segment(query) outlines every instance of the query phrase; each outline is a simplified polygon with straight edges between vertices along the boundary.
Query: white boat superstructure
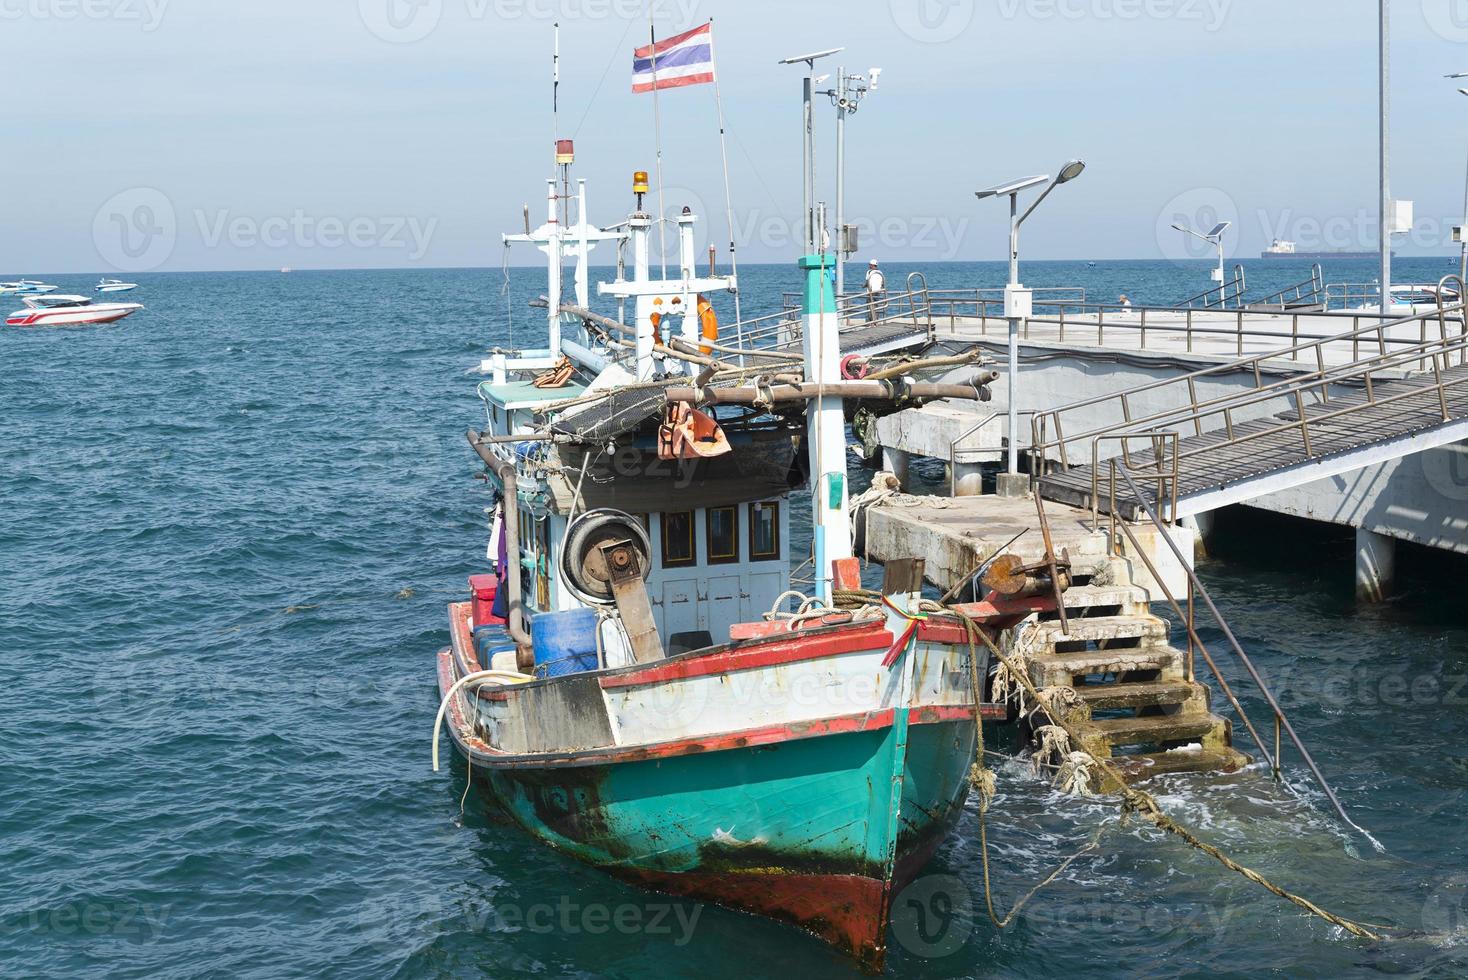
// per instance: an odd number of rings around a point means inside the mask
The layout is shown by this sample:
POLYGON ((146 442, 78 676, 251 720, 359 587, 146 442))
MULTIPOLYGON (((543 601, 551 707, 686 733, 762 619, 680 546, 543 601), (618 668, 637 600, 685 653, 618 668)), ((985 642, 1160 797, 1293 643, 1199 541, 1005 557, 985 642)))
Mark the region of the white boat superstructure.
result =
POLYGON ((88 296, 56 294, 25 297, 23 301, 27 308, 9 314, 5 321, 8 326, 32 327, 88 325, 115 322, 143 308, 139 303, 94 303, 88 296))
POLYGON ((96 285, 96 291, 106 293, 112 293, 129 291, 138 288, 138 284, 125 282, 114 279, 108 279, 104 278, 96 285))

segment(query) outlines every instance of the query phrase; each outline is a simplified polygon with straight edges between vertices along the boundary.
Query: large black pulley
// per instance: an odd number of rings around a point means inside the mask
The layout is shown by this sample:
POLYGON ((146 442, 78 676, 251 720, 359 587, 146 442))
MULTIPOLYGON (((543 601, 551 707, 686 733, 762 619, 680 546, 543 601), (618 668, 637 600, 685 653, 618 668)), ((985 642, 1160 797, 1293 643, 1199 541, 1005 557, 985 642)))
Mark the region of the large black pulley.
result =
POLYGON ((642 524, 629 514, 615 509, 602 508, 589 511, 576 518, 567 529, 566 541, 561 553, 561 568, 563 579, 580 600, 594 604, 612 604, 614 600, 612 584, 613 574, 602 549, 604 545, 627 542, 640 566, 641 577, 645 580, 652 570, 650 540, 642 524))

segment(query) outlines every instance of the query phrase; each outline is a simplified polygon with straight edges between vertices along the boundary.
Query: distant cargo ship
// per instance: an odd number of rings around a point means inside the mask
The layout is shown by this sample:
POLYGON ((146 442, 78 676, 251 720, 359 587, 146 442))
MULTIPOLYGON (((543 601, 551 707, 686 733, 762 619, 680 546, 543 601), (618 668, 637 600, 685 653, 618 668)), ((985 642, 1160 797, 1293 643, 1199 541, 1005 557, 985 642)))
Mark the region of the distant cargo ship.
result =
POLYGON ((1378 251, 1298 251, 1294 242, 1277 239, 1259 255, 1263 259, 1341 260, 1366 259, 1374 259, 1379 257, 1378 251))

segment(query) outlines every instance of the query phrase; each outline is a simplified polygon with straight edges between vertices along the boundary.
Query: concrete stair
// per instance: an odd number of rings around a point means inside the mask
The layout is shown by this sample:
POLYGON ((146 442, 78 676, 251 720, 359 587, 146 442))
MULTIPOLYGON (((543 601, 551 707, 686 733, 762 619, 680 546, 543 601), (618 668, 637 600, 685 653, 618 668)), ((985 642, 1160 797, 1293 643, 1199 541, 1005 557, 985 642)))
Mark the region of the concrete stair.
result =
MULTIPOLYGON (((1071 721, 1084 747, 1099 758, 1110 760, 1127 783, 1164 774, 1238 771, 1251 760, 1233 748, 1230 722, 1210 712, 1210 688, 1187 677, 1186 654, 1171 645, 1169 623, 1151 614, 1145 592, 1126 582, 1125 563, 1118 563, 1070 588, 1064 595, 1070 629, 1063 628, 1057 613, 1046 614, 1029 628, 1035 631, 1025 642, 1031 679, 1039 688, 1070 687, 1081 704, 1071 721)), ((1097 771, 1097 791, 1110 792, 1119 788, 1097 771)), ((1043 724, 1048 720, 1041 711, 1030 724, 1043 724)))

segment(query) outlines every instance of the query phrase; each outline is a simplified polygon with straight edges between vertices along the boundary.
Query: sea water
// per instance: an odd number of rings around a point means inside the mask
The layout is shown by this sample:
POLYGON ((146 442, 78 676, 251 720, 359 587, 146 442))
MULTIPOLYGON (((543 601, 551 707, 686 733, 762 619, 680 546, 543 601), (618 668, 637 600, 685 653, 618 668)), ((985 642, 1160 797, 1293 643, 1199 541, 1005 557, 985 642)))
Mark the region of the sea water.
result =
MULTIPOLYGON (((853 966, 819 942, 771 921, 645 893, 566 859, 484 814, 459 762, 432 774, 428 743, 437 700, 433 652, 446 643, 445 603, 467 596, 466 576, 484 569, 486 493, 463 431, 484 424, 470 371, 489 346, 543 339, 543 314, 525 303, 543 290, 543 275, 530 271, 441 271, 138 275, 146 310, 112 327, 0 333, 0 976, 182 977, 853 976, 853 966)), ((1468 975, 1468 939, 1456 938, 1468 885, 1468 632, 1461 562, 1415 549, 1401 553, 1402 595, 1381 607, 1353 603, 1350 531, 1225 513, 1201 575, 1352 815, 1386 846, 1382 853, 1338 822, 1289 748, 1282 785, 1259 769, 1152 784, 1167 811, 1236 858, 1335 912, 1430 934, 1381 944, 1352 939, 1136 820, 1122 826, 1112 801, 1062 797, 1020 763, 995 757, 1000 787, 987 821, 998 914, 1105 824, 1098 851, 1076 862, 1002 933, 985 914, 976 808, 894 909, 892 976, 1468 975)), ((1034 263, 1023 267, 1028 285, 1085 285, 1091 301, 1169 302, 1208 287, 1206 263, 1034 263)), ((799 275, 786 265, 741 269, 745 315, 772 310, 799 275)), ((1003 265, 926 266, 930 288, 1002 284, 1003 265)), ((1253 293, 1306 278, 1309 263, 1248 262, 1253 293)), ((1268 713, 1238 665, 1225 655, 1222 668, 1269 739, 1268 713)), ((1452 261, 1397 260, 1399 280, 1437 281, 1452 261)), ((1328 278, 1369 282, 1372 263, 1342 264, 1328 278)), ((94 276, 54 276, 63 291, 84 290, 94 276)), ((1006 732, 990 725, 990 748, 1013 754, 1006 732)), ((887 282, 898 290, 912 268, 890 264, 887 282)), ((1225 647, 1212 625, 1202 631, 1214 651, 1225 647)))

